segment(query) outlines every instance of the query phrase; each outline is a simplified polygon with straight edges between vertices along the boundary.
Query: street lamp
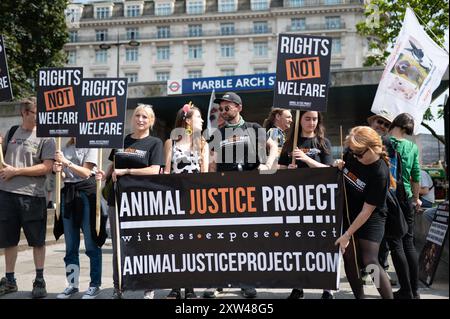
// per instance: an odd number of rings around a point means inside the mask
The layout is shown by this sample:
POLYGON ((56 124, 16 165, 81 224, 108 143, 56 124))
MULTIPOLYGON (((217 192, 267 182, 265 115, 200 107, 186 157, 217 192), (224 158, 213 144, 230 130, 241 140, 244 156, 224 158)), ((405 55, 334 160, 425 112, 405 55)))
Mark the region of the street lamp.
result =
POLYGON ((105 50, 107 50, 111 48, 111 46, 116 46, 117 48, 117 64, 116 69, 117 79, 119 76, 119 49, 121 45, 126 45, 134 47, 140 46, 140 42, 135 40, 134 39, 126 42, 120 42, 119 39, 119 34, 117 34, 117 39, 115 43, 107 44, 108 43, 103 43, 99 45, 100 49, 105 50))

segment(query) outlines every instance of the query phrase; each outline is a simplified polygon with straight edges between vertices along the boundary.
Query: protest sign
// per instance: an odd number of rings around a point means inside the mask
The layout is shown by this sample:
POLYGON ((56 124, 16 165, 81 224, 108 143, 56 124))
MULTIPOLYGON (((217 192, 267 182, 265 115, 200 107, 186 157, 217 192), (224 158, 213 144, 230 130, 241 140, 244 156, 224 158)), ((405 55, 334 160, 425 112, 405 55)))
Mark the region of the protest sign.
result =
POLYGON ((13 95, 12 92, 11 82, 10 80, 7 62, 6 50, 4 40, 2 35, 0 35, 0 101, 8 101, 12 100, 13 95))

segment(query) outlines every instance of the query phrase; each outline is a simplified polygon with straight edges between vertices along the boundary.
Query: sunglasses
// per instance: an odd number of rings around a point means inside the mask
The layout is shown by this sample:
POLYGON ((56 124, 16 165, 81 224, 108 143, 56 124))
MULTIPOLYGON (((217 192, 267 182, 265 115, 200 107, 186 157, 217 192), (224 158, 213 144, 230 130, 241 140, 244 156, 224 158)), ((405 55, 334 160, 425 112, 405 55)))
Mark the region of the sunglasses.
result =
POLYGON ((383 127, 388 128, 390 127, 390 123, 387 122, 380 119, 377 119, 377 124, 381 126, 385 126, 383 127))
POLYGON ((223 109, 223 107, 219 107, 218 110, 221 112, 225 112, 223 111, 227 112, 229 111, 231 107, 230 105, 226 105, 223 109))
POLYGON ((353 150, 349 149, 349 153, 355 158, 361 159, 364 155, 369 149, 370 148, 366 148, 366 150, 361 153, 355 153, 353 150))

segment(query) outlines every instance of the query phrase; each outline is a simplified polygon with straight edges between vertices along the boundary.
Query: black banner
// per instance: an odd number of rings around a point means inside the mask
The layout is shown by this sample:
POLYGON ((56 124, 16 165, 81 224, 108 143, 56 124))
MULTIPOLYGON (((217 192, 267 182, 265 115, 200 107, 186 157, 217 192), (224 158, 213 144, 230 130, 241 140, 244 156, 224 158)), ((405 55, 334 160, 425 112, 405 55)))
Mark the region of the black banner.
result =
POLYGON ((95 78, 89 79, 87 78, 82 80, 81 101, 79 111, 79 129, 76 136, 76 146, 82 148, 122 148, 125 128, 124 121, 125 121, 127 90, 127 78, 95 78))
POLYGON ((419 279, 428 286, 432 284, 437 269, 448 232, 449 216, 449 201, 443 203, 438 206, 426 238, 426 242, 419 257, 419 279))
POLYGON ((278 43, 277 66, 273 106, 288 109, 292 109, 312 111, 326 111, 329 85, 329 76, 331 52, 331 38, 314 36, 287 34, 279 34, 278 43))
POLYGON ((38 70, 37 101, 37 129, 36 133, 38 137, 75 137, 78 131, 79 113, 78 106, 80 103, 80 93, 83 74, 83 68, 43 68, 38 70))
POLYGON ((142 177, 125 175, 119 178, 117 204, 120 224, 121 271, 123 278, 123 288, 132 290, 154 288, 199 287, 238 287, 244 285, 272 288, 292 287, 334 289, 338 287, 340 261, 338 247, 333 244, 341 234, 342 216, 342 179, 336 168, 282 170, 273 175, 260 174, 256 171, 217 173, 160 175, 142 177))
POLYGON ((13 97, 11 84, 8 69, 6 51, 3 37, 4 36, 0 35, 0 101, 8 101, 12 100, 13 97))

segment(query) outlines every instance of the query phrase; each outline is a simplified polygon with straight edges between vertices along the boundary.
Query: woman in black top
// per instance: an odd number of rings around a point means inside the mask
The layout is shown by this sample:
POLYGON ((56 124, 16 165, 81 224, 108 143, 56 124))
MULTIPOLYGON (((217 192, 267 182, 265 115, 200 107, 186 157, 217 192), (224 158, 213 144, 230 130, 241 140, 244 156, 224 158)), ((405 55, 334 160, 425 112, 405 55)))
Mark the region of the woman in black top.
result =
MULTIPOLYGON (((333 159, 331 155, 331 144, 325 136, 325 130, 323 125, 323 121, 321 113, 314 111, 300 111, 300 118, 297 145, 293 153, 296 160, 292 165, 292 153, 295 128, 291 126, 287 139, 283 146, 279 161, 279 169, 292 168, 325 167, 333 165, 333 159)), ((291 293, 288 299, 300 299, 304 298, 304 293, 302 288, 294 288, 291 293)), ((324 290, 321 299, 333 299, 332 291, 324 290)))
POLYGON ((389 167, 387 155, 382 149, 382 141, 376 131, 366 126, 358 126, 351 130, 345 141, 346 152, 344 156, 344 161, 336 160, 334 164, 343 170, 345 180, 346 200, 348 207, 348 213, 344 211, 344 234, 336 240, 336 245, 339 245, 344 257, 345 271, 355 297, 359 299, 364 297, 363 285, 359 278, 359 273, 357 265, 357 258, 366 267, 372 267, 374 275, 374 281, 382 298, 387 299, 393 299, 392 289, 388 277, 378 261, 378 254, 380 243, 383 238, 386 218, 386 196, 389 184, 389 167))
MULTIPOLYGON (((331 144, 327 138, 325 138, 325 130, 323 126, 323 121, 321 113, 314 111, 300 111, 300 128, 298 131, 298 139, 297 146, 293 153, 296 160, 296 162, 292 168, 325 167, 332 165, 333 161, 331 153, 331 144)), ((283 146, 279 160, 280 168, 287 168, 292 162, 292 153, 295 130, 294 126, 291 126, 287 139, 283 146)))
MULTIPOLYGON (((102 170, 97 174, 102 177, 107 176, 111 176, 113 181, 117 181, 117 178, 124 175, 137 175, 141 176, 159 174, 160 167, 164 165, 163 154, 163 146, 162 141, 158 138, 150 136, 150 130, 155 122, 155 115, 150 105, 141 104, 137 106, 133 113, 131 121, 133 128, 133 132, 125 137, 124 144, 124 149, 119 150, 113 149, 109 157, 109 161, 114 161, 114 168, 111 164, 106 175, 102 170)), ((123 296, 118 284, 117 261, 116 250, 113 246, 113 276, 114 290, 113 299, 119 299, 123 296)), ((114 192, 110 192, 108 198, 109 214, 111 230, 114 246, 116 237, 115 226, 114 192)), ((145 299, 153 299, 153 290, 147 290, 144 295, 145 299)))

